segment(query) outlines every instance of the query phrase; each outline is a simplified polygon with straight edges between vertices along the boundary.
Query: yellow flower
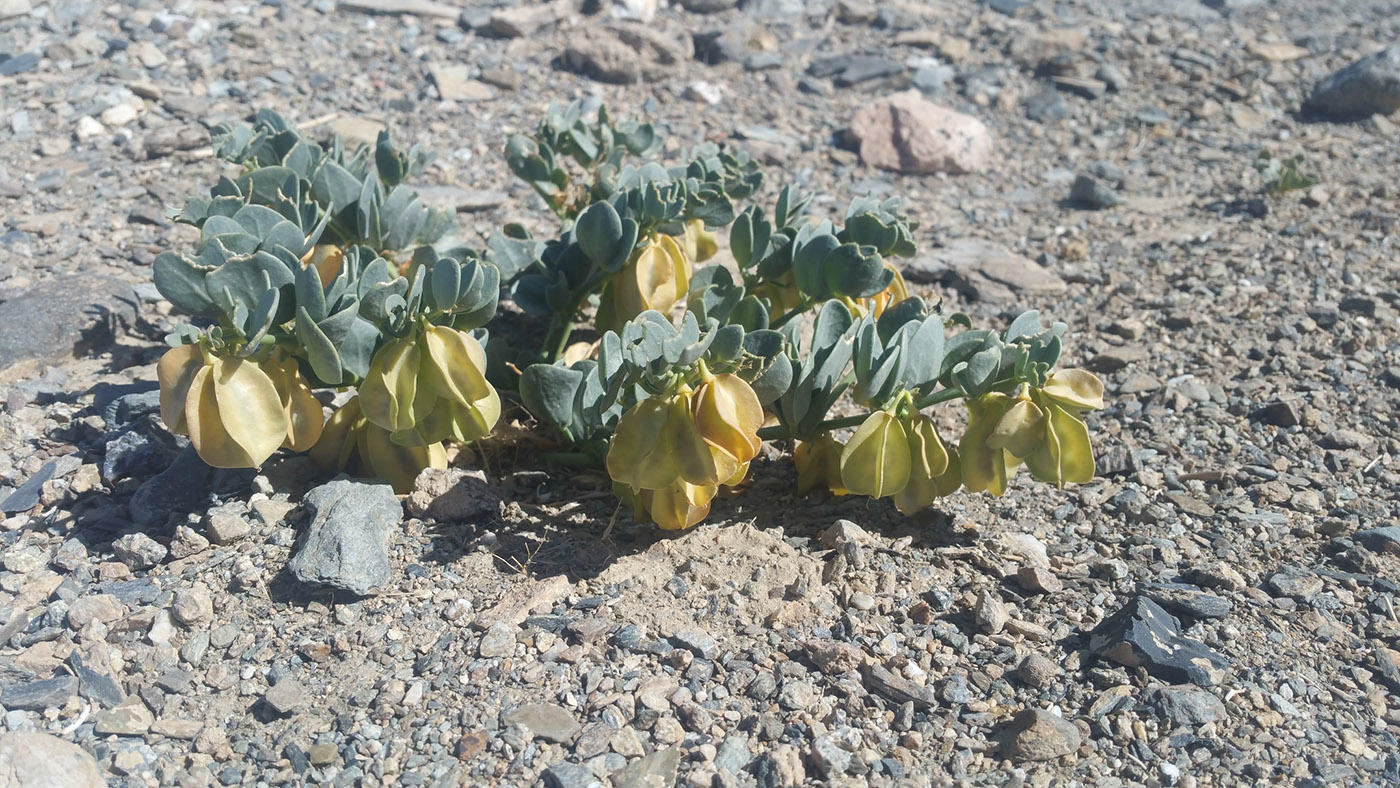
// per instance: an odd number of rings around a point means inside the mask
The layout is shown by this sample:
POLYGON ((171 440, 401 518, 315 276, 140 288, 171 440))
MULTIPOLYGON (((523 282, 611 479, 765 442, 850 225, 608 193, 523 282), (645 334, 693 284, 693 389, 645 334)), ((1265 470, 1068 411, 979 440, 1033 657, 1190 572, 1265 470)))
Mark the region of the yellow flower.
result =
POLYGON ((323 288, 329 287, 339 273, 343 265, 344 251, 335 245, 327 244, 320 244, 315 246, 301 258, 302 267, 314 267, 323 288))
POLYGON ((881 316, 885 309, 908 298, 908 292, 906 284, 899 269, 887 260, 883 263, 885 268, 893 273, 894 277, 886 289, 875 295, 861 301, 859 312, 863 315, 867 308, 877 318, 881 316))
POLYGON ((366 418, 389 434, 394 442, 408 446, 430 445, 450 438, 465 442, 478 440, 490 434, 501 413, 500 396, 485 378, 486 355, 477 340, 468 333, 448 327, 428 325, 417 334, 391 340, 377 351, 359 388, 361 407, 366 418))
POLYGON ((757 434, 764 421, 762 406, 756 394, 748 383, 736 375, 728 373, 711 375, 705 370, 704 381, 693 397, 693 418, 695 426, 701 436, 715 451, 718 478, 722 480, 731 477, 740 465, 744 465, 756 457, 761 447, 761 440, 757 434))
POLYGON ((877 411, 870 414, 847 443, 842 453, 840 461, 841 476, 845 487, 851 492, 878 498, 890 495, 902 489, 907 484, 912 468, 909 438, 902 421, 891 412, 877 411))
POLYGON ((359 397, 353 397, 335 412, 327 422, 319 440, 311 449, 310 456, 318 465, 328 470, 346 471, 353 474, 379 477, 388 481, 396 493, 402 495, 412 492, 416 478, 426 468, 446 469, 447 465, 446 449, 440 442, 408 446, 393 441, 391 434, 363 416, 359 397))
POLYGON ((697 429, 690 411, 689 391, 661 397, 651 397, 639 402, 622 415, 612 438, 606 460, 610 478, 635 490, 657 490, 668 487, 680 479, 695 485, 717 485, 721 479, 713 453, 697 429))

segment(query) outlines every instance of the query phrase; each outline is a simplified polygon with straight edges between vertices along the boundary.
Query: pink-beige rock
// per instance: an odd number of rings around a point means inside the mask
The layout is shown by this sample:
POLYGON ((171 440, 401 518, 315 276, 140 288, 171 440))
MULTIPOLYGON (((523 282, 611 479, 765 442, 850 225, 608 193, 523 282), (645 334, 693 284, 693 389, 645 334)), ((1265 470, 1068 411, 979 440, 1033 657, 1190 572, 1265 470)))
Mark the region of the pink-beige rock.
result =
POLYGON ((925 174, 940 173, 963 174, 980 170, 992 151, 992 139, 986 126, 976 118, 942 107, 923 98, 918 91, 910 90, 873 101, 858 110, 851 123, 848 133, 858 147, 862 162, 872 166, 905 173, 925 174))

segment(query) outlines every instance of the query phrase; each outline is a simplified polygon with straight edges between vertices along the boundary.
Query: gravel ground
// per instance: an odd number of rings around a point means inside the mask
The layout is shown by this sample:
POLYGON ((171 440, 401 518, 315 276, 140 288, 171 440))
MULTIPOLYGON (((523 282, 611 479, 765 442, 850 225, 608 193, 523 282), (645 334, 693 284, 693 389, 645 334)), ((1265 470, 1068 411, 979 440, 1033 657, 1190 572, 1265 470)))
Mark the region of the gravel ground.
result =
POLYGON ((803 785, 1383 786, 1400 784, 1400 468, 1397 122, 1371 108, 1346 119, 1309 96, 1324 77, 1400 39, 1400 4, 1341 0, 1050 2, 703 0, 500 6, 406 0, 269 0, 256 4, 0 0, 0 509, 0 779, 63 778, 61 785, 310 785, 790 786, 803 785), (441 154, 420 185, 482 240, 508 220, 551 229, 543 203, 509 177, 499 152, 507 133, 531 129, 549 105, 583 98, 656 121, 674 151, 705 138, 741 144, 770 166, 765 202, 787 181, 825 194, 819 214, 865 193, 905 195, 923 253, 905 268, 916 289, 993 325, 1028 307, 1070 324, 1067 361, 1096 370, 1107 382, 1109 408, 1090 417, 1102 478, 1061 492, 1024 479, 1003 499, 961 494, 910 520, 884 502, 794 496, 792 463, 775 453, 761 460, 753 489, 718 503, 708 525, 667 537, 617 511, 601 475, 573 475, 535 461, 526 445, 494 445, 400 501, 367 483, 307 496, 324 481, 302 458, 278 458, 259 473, 210 472, 158 425, 151 386, 170 312, 148 281, 153 256, 196 235, 164 215, 217 176, 204 126, 271 107, 316 133, 369 137, 382 125, 441 154), (905 88, 986 123, 994 142, 987 165, 966 176, 906 175, 866 167, 842 133, 861 104, 905 88), (300 582, 287 562, 344 497, 366 512, 404 506, 386 552, 341 569, 374 586, 368 595, 300 582), (1317 185, 1270 196, 1253 164, 1260 152, 1301 161, 1317 185), (622 40, 645 43, 643 57, 608 59, 622 40))

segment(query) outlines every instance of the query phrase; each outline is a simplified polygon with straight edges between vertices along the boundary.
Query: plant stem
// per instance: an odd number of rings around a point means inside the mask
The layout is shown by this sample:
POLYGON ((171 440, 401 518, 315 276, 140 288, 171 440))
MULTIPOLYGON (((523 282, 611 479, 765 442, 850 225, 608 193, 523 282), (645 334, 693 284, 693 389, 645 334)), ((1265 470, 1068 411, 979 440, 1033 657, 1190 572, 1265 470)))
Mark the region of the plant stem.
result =
POLYGON ((568 345, 574 326, 572 318, 574 310, 570 309, 556 313, 552 316, 549 329, 544 342, 544 347, 546 354, 545 363, 552 363, 560 359, 568 345))

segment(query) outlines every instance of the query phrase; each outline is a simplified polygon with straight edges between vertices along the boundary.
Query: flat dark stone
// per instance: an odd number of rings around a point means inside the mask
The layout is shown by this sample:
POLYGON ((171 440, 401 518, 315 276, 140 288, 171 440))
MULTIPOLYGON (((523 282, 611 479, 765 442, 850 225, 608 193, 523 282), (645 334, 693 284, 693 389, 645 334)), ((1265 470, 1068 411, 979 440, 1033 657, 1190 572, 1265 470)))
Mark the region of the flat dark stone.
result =
POLYGON ((48 708, 61 707, 78 691, 79 680, 70 674, 53 678, 44 679, 6 687, 0 697, 0 703, 7 709, 18 709, 34 711, 42 711, 48 708))
POLYGON ((78 691, 81 697, 101 704, 109 708, 114 708, 126 700, 126 694, 114 678, 88 667, 83 661, 80 653, 75 649, 70 655, 68 663, 80 681, 78 691))
POLYGON ((1189 682, 1201 686, 1214 685, 1216 674, 1228 667, 1229 662, 1201 642, 1181 635, 1178 621, 1158 604, 1145 596, 1138 595, 1117 612, 1107 618, 1089 634, 1089 648, 1095 655, 1129 667, 1142 667, 1153 675, 1175 683, 1189 682))
POLYGON ((12 76, 32 69, 41 61, 41 53, 31 51, 0 61, 0 76, 12 76))
POLYGON ((913 703, 916 709, 925 710, 937 707, 937 698, 932 688, 919 685, 893 673, 878 664, 872 664, 861 669, 862 676, 868 689, 898 703, 913 703))
POLYGON ((50 461, 42 466, 38 471, 0 503, 0 510, 7 514, 15 514, 33 509, 39 503, 43 485, 51 479, 57 466, 57 461, 50 461))
POLYGON ((1140 592, 1172 613, 1193 618, 1220 618, 1225 616, 1233 609, 1230 600, 1207 592, 1194 585, 1177 583, 1150 583, 1141 585, 1140 592))

